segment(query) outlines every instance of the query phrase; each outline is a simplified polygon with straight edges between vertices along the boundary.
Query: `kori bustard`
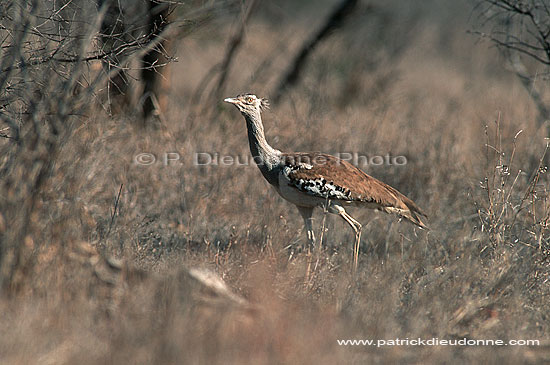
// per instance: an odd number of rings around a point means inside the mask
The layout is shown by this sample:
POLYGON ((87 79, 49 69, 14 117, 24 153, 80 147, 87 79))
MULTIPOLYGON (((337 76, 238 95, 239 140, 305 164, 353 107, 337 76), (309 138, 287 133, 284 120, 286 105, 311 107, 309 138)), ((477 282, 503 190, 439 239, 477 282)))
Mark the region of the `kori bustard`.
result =
POLYGON ((398 215, 423 228, 427 228, 419 216, 426 216, 416 204, 394 188, 370 176, 351 164, 334 156, 315 152, 282 152, 270 146, 266 140, 261 117, 261 111, 269 106, 268 101, 251 94, 242 94, 232 98, 226 98, 224 101, 235 105, 246 119, 250 149, 254 159, 264 177, 277 191, 283 198, 296 205, 304 220, 308 240, 311 245, 316 244, 312 223, 312 214, 315 207, 325 207, 331 213, 339 215, 351 226, 355 233, 354 256, 354 267, 357 266, 362 225, 345 211, 345 207, 352 206, 371 208, 398 215))

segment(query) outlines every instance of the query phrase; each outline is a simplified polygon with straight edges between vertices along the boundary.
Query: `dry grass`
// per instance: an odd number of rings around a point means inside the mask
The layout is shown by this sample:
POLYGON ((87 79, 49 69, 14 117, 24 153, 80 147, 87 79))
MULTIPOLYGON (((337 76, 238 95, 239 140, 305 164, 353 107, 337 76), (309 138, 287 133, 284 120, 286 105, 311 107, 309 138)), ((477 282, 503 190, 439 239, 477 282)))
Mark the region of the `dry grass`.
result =
MULTIPOLYGON (((542 127, 535 125, 536 111, 522 85, 500 65, 498 54, 466 34, 468 9, 450 2, 411 21, 415 9, 402 9, 389 1, 376 5, 395 17, 384 34, 368 14, 356 18, 315 52, 301 84, 265 114, 266 133, 271 143, 283 150, 314 150, 408 157, 406 166, 362 166, 369 173, 392 185, 417 202, 430 215, 431 232, 422 232, 387 215, 357 209, 353 215, 365 225, 357 274, 351 275, 353 234, 343 221, 328 216, 322 249, 310 256, 296 249, 305 242, 301 219, 295 209, 276 195, 253 166, 193 166, 194 152, 249 157, 244 121, 233 109, 205 96, 198 105, 191 105, 192 96, 206 71, 222 58, 229 22, 224 21, 180 42, 180 62, 173 64, 171 101, 165 125, 145 130, 133 127, 131 112, 113 119, 96 109, 81 118, 57 156, 30 221, 24 249, 34 265, 24 270, 19 293, 0 299, 1 317, 0 358, 5 363, 237 363, 466 362, 499 363, 538 362, 549 358, 549 295, 548 176, 543 168, 548 161, 542 127), (536 347, 338 347, 337 339, 419 338, 538 339, 543 345, 536 347), (249 303, 245 306, 206 298, 189 288, 183 267, 211 269, 249 303), (134 163, 136 154, 152 153, 160 159, 149 167, 134 163), (402 23, 411 27, 400 47, 391 41, 402 23), (181 159, 166 165, 160 161, 165 153, 177 152, 181 159), (119 257, 125 264, 110 266, 103 257, 119 257), (114 205, 122 183, 122 191, 113 217, 114 205)), ((249 90, 265 97, 307 32, 313 19, 285 16, 282 24, 273 24, 261 11, 250 25, 230 76, 228 96, 249 90)), ((324 214, 317 212, 316 227, 320 227, 324 214)), ((291 13, 287 4, 278 11, 291 13)))

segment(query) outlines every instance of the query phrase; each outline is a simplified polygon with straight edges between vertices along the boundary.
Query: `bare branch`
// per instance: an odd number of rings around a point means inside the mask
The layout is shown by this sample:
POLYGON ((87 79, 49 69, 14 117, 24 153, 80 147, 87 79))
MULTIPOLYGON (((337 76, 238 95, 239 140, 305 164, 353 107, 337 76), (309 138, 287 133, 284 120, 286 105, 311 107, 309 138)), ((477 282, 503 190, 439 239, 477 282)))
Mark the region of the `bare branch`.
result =
POLYGON ((482 28, 491 23, 492 27, 488 32, 477 31, 473 32, 481 37, 489 39, 506 57, 515 73, 529 93, 539 112, 539 122, 543 123, 550 118, 550 107, 545 104, 541 95, 535 87, 532 76, 520 59, 520 55, 528 57, 547 68, 550 67, 550 7, 545 0, 520 1, 516 0, 477 0, 479 5, 475 8, 481 8, 481 5, 487 5, 481 14, 485 19, 482 23, 482 28))
POLYGON ((234 56, 242 42, 247 23, 256 5, 256 0, 251 0, 243 13, 238 29, 233 35, 230 41, 224 58, 219 67, 220 71, 216 89, 216 100, 221 99, 221 95, 223 94, 225 84, 234 56))
POLYGON ((320 29, 309 39, 305 42, 286 73, 281 79, 272 97, 273 101, 277 102, 283 94, 284 91, 296 83, 298 79, 305 62, 310 54, 320 42, 328 36, 332 30, 340 26, 344 21, 354 10, 358 2, 357 0, 342 0, 341 2, 334 10, 320 29))

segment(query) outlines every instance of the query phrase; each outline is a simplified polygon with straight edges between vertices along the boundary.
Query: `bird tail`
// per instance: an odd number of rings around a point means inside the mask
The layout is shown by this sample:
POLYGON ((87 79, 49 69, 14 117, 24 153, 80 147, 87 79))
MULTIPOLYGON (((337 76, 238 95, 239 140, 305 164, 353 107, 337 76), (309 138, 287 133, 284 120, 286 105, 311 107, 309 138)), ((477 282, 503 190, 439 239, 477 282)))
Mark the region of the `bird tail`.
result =
POLYGON ((413 204, 408 204, 404 201, 406 208, 390 207, 385 207, 381 209, 387 213, 395 214, 406 219, 412 223, 423 229, 429 230, 428 226, 426 225, 421 217, 427 218, 427 215, 421 211, 418 207, 411 202, 413 204))

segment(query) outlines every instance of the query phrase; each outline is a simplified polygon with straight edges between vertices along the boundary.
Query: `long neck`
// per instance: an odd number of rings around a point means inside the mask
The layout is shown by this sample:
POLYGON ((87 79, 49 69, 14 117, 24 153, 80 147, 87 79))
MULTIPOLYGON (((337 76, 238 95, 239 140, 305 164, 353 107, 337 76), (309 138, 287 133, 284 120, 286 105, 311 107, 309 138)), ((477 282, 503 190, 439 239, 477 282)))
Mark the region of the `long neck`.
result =
POLYGON ((280 158, 281 152, 275 149, 268 144, 266 140, 260 113, 257 112, 253 114, 243 114, 246 120, 248 132, 248 136, 251 153, 255 161, 263 175, 272 185, 278 185, 278 169, 280 162, 280 158))

